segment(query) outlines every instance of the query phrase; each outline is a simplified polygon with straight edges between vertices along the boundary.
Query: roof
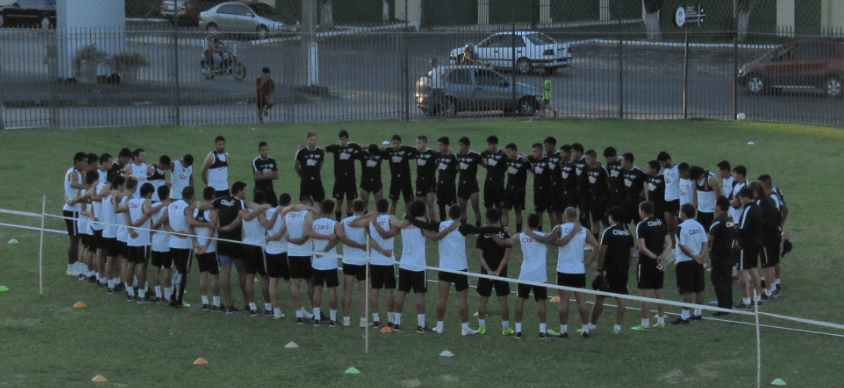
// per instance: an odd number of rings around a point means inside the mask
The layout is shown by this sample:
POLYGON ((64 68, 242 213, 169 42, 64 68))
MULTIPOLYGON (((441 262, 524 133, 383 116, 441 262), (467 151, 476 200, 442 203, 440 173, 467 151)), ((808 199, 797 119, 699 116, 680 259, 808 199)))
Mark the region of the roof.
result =
MULTIPOLYGON (((535 31, 525 30, 521 30, 519 31, 515 31, 515 35, 519 36, 523 36, 528 35, 539 33, 540 32, 535 31)), ((509 35, 514 33, 511 31, 502 31, 500 32, 495 33, 492 35, 509 35)))

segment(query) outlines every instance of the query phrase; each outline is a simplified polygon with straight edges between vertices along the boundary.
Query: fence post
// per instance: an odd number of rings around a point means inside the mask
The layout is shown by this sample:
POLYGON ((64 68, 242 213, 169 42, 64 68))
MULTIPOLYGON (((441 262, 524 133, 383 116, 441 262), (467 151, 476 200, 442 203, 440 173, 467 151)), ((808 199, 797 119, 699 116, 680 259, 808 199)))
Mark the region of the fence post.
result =
POLYGON ((683 81, 683 86, 682 99, 683 103, 682 114, 682 118, 685 119, 687 118, 688 109, 688 79, 689 57, 689 40, 688 31, 689 27, 686 27, 684 34, 684 58, 683 81))
POLYGON ((407 36, 409 32, 408 0, 404 0, 404 8, 405 22, 404 31, 401 35, 403 50, 403 98, 402 98, 404 114, 404 121, 410 121, 410 99, 409 94, 410 90, 409 59, 409 52, 407 42, 407 36))
POLYGON ((42 198, 41 226, 40 231, 39 254, 39 294, 43 297, 43 256, 44 234, 45 219, 46 209, 46 194, 42 198))
POLYGON ((180 84, 179 61, 179 44, 178 23, 173 23, 173 28, 174 64, 174 71, 175 99, 174 103, 175 113, 175 126, 181 126, 180 109, 180 84))
POLYGON ((738 90, 737 83, 738 61, 738 31, 736 28, 735 34, 733 38, 733 50, 732 54, 733 58, 733 69, 731 77, 732 83, 732 94, 731 98, 732 112, 732 119, 735 120, 737 119, 737 96, 738 90))
POLYGON ((619 35, 618 36, 618 79, 619 107, 618 112, 620 120, 624 118, 624 98, 623 94, 624 90, 623 85, 623 66, 624 62, 623 57, 623 35, 621 32, 621 20, 618 20, 619 35))

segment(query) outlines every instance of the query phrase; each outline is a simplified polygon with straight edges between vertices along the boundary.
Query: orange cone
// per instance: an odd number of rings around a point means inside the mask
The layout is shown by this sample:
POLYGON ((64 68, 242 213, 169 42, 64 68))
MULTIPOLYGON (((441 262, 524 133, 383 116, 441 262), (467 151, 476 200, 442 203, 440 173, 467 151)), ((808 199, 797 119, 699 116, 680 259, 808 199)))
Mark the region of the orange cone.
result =
POLYGON ((561 301, 560 297, 558 296, 556 296, 552 298, 551 297, 550 302, 555 303, 560 303, 561 301))
POLYGON ((478 314, 480 313, 476 312, 475 311, 474 316, 478 317, 480 315, 478 314))
MULTIPOLYGON (((80 301, 73 305, 73 307, 77 308, 86 307, 86 303, 85 305, 84 303, 80 301)), ((101 377, 100 375, 99 377, 101 377)))
POLYGON ((97 375, 91 380, 94 382, 105 382, 106 380, 106 378, 101 375, 97 375))
POLYGON ((197 360, 193 362, 193 364, 198 365, 204 365, 208 364, 207 360, 206 360, 203 358, 198 358, 197 360))
POLYGON ((386 326, 380 330, 382 331, 380 332, 385 333, 391 333, 393 331, 390 327, 386 326))
POLYGON ((255 283, 259 282, 259 279, 257 278, 253 278, 255 283))

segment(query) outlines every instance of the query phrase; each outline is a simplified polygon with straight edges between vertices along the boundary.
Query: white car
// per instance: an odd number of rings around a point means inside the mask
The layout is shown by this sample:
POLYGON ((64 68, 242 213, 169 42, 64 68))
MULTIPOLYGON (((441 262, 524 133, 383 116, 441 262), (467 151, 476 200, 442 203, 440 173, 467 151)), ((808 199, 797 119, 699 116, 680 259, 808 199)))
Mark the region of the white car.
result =
MULTIPOLYGON (((515 69, 521 74, 530 74, 536 69, 544 69, 546 74, 551 74, 559 68, 570 64, 572 57, 570 43, 558 43, 542 33, 530 31, 515 31, 515 37, 511 31, 495 33, 478 44, 470 44, 474 50, 475 56, 492 67, 498 69, 515 69), (515 50, 515 68, 513 64, 514 48, 515 50)), ((452 49, 449 55, 450 64, 462 64, 464 47, 452 49)))
POLYGON ((208 32, 231 34, 253 34, 259 39, 266 39, 272 35, 289 34, 297 31, 300 23, 279 10, 261 2, 253 0, 244 0, 246 1, 225 2, 200 13, 199 28, 208 32))

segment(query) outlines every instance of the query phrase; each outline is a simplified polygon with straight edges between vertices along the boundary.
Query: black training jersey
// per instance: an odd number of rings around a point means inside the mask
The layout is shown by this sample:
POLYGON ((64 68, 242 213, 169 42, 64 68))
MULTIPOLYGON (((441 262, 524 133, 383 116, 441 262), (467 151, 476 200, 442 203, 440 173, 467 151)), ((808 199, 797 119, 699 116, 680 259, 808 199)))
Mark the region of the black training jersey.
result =
POLYGON ((549 187, 550 181, 550 176, 549 161, 547 155, 541 155, 543 156, 537 159, 532 156, 528 156, 528 161, 531 163, 532 171, 534 175, 534 191, 549 187))
POLYGON ((118 176, 125 176, 124 170, 124 166, 123 166, 119 163, 117 161, 113 161, 111 168, 108 171, 107 176, 112 177, 112 178, 118 176))
POLYGON ((492 237, 497 235, 500 239, 507 239, 511 237, 506 231, 500 231, 496 233, 485 233, 478 236, 476 243, 476 249, 480 249, 483 253, 484 259, 489 267, 494 270, 497 269, 504 257, 506 247, 498 245, 492 237))
POLYGON ((606 199, 609 195, 609 175, 605 165, 599 164, 596 168, 588 167, 585 174, 587 177, 589 186, 588 186, 593 198, 598 199, 606 199))
MULTIPOLYGON (((646 248, 657 256, 663 254, 665 238, 668 233, 665 224, 661 219, 654 217, 650 217, 637 224, 636 231, 637 239, 644 239, 644 243, 646 248)), ((648 261, 655 262, 655 260, 640 253, 639 258, 640 261, 648 261)))
POLYGON ((392 180, 410 179, 410 173, 409 160, 415 157, 416 149, 410 146, 400 146, 398 150, 390 147, 386 150, 387 158, 388 156, 391 176, 392 180))
POLYGON ((644 187, 647 176, 643 170, 637 166, 633 166, 630 170, 624 170, 623 179, 625 190, 625 203, 629 206, 637 205, 645 199, 644 187))
POLYGON ((733 251, 732 247, 735 236, 735 223, 727 212, 714 219, 708 232, 713 238, 711 243, 710 252, 712 257, 716 257, 722 259, 731 259, 733 251))
POLYGON ((464 185, 473 183, 477 184, 477 173, 478 167, 482 160, 481 154, 471 150, 464 154, 458 154, 457 157, 460 184, 464 185))
POLYGON ((552 154, 546 154, 548 161, 549 183, 552 185, 557 186, 562 183, 562 176, 560 170, 562 163, 562 158, 561 153, 558 151, 552 154))
POLYGON ((744 206, 736 234, 736 239, 738 240, 739 246, 743 249, 761 246, 761 240, 764 227, 762 216, 762 211, 756 203, 751 203, 744 206))
MULTIPOLYGON (((234 196, 219 197, 212 202, 213 206, 219 212, 219 227, 225 227, 232 223, 237 218, 239 210, 246 208, 244 201, 234 196)), ((230 231, 226 232, 219 232, 219 237, 225 239, 240 241, 242 241, 242 225, 230 231)))
POLYGON ((371 153, 366 149, 365 149, 356 154, 356 159, 361 160, 361 168, 362 172, 361 177, 361 182, 381 182, 381 178, 382 174, 381 165, 383 161, 386 157, 386 153, 380 150, 375 153, 371 153))
POLYGON ((308 147, 304 147, 297 151, 295 160, 299 162, 302 179, 309 179, 321 181, 321 175, 320 173, 322 165, 324 161, 324 152, 322 148, 316 146, 314 150, 310 150, 308 147))
POLYGON ((489 150, 481 152, 481 157, 487 166, 487 171, 485 180, 487 184, 491 184, 503 186, 505 180, 504 180, 507 169, 507 158, 503 151, 499 149, 494 153, 487 151, 489 150))
POLYGON ((518 155, 517 159, 513 160, 506 160, 507 174, 507 190, 515 190, 524 193, 526 188, 527 171, 530 165, 522 160, 522 156, 518 155))
POLYGON ((575 164, 569 161, 562 164, 560 168, 561 172, 560 174, 562 180, 564 193, 568 196, 576 196, 578 193, 578 176, 576 172, 576 168, 575 164))
POLYGON ((329 153, 333 153, 334 169, 334 179, 344 179, 355 178, 356 174, 355 175, 354 153, 361 150, 361 146, 354 142, 348 142, 344 148, 338 144, 334 144, 326 146, 325 151, 329 153))
POLYGON ((665 190, 665 183, 663 175, 661 174, 655 176, 648 176, 646 180, 647 184, 648 195, 647 196, 649 201, 653 203, 656 209, 662 210, 664 208, 665 200, 664 196, 665 190))
POLYGON ((604 230, 601 239, 601 245, 606 247, 603 265, 603 269, 609 271, 628 271, 630 262, 630 250, 634 245, 633 239, 629 230, 623 225, 615 224, 604 230))
POLYGON ((580 197, 585 198, 590 197, 590 188, 587 170, 588 167, 585 161, 585 157, 583 157, 577 161, 573 161, 574 166, 577 179, 578 189, 578 193, 580 197))
POLYGON ((620 162, 615 162, 611 163, 607 163, 606 168, 609 176, 610 190, 610 196, 613 198, 625 198, 626 191, 624 183, 624 170, 620 162))
POLYGON ((768 240, 779 239, 781 220, 781 212, 777 208, 772 198, 766 196, 762 196, 755 202, 761 210, 762 221, 764 225, 763 234, 763 238, 768 240))
MULTIPOLYGON (((253 159, 252 164, 253 172, 268 173, 266 172, 278 171, 278 167, 276 161, 272 158, 269 157, 265 160, 259 156, 253 159)), ((265 179, 259 180, 255 179, 255 190, 272 191, 273 189, 273 179, 265 179)))
POLYGON ((436 164, 438 172, 438 185, 454 185, 457 174, 458 162, 456 155, 452 153, 448 154, 438 153, 437 155, 436 164))
POLYGON ((417 181, 421 181, 432 182, 436 180, 437 161, 438 153, 430 149, 428 149, 423 152, 416 151, 414 155, 417 163, 417 181))

